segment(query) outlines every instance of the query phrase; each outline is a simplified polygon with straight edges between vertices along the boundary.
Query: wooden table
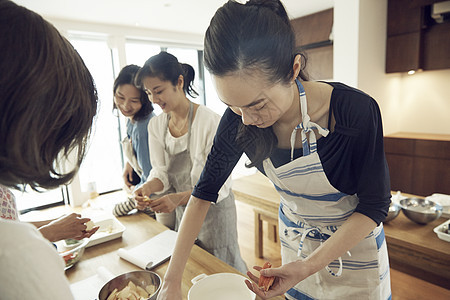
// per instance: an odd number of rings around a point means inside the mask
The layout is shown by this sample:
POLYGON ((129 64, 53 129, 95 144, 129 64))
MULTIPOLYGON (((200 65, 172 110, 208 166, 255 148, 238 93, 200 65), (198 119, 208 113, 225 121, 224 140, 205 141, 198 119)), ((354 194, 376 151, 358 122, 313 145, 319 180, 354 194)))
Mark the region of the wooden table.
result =
MULTIPOLYGON (((447 220, 445 218, 441 218, 426 225, 420 225, 411 221, 401 212, 396 219, 384 225, 385 234, 387 243, 390 262, 391 267, 398 270, 422 279, 445 288, 450 289, 450 243, 439 239, 432 229, 447 220)), ((233 190, 237 200, 241 201, 272 213, 277 214, 280 200, 280 197, 273 185, 262 173, 257 173, 252 175, 241 177, 233 180, 233 190)), ((413 195, 404 194, 408 197, 413 195)))
MULTIPOLYGON (((118 248, 128 248, 136 246, 144 242, 168 228, 153 219, 147 215, 142 213, 136 213, 135 215, 120 217, 119 220, 126 228, 121 238, 116 239, 87 248, 86 249, 82 258, 74 267, 65 272, 70 283, 74 283, 80 281, 97 274, 97 269, 101 266, 105 266, 113 275, 117 275, 127 272, 141 269, 125 260, 121 259, 117 254, 118 248)), ((187 299, 188 292, 192 285, 191 280, 196 276, 202 273, 209 275, 211 274, 224 272, 242 274, 232 267, 194 244, 183 274, 182 283, 182 289, 183 299, 187 299)), ((92 207, 83 209, 77 208, 60 207, 48 209, 37 214, 35 213, 25 218, 20 218, 23 220, 36 220, 36 216, 44 219, 58 216, 71 211, 79 212, 86 216, 94 217, 95 215, 102 214, 109 212, 116 199, 125 199, 124 193, 115 193, 100 197, 91 203, 92 207)), ((168 266, 168 261, 152 270, 157 273, 163 278, 168 266)), ((283 297, 274 299, 285 299, 283 297)))

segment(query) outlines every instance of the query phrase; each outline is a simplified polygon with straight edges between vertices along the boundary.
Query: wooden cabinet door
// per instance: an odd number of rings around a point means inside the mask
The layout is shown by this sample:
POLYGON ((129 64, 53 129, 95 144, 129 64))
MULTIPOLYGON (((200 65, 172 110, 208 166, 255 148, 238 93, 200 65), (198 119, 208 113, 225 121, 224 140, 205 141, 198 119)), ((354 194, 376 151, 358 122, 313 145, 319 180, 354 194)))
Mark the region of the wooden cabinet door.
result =
POLYGON ((413 185, 413 157, 396 154, 390 154, 386 153, 386 159, 388 164, 390 176, 391 190, 394 191, 400 191, 405 192, 412 193, 413 185))
POLYGON ((437 193, 450 194, 450 160, 422 157, 415 157, 414 162, 412 186, 412 194, 423 196, 428 196, 437 193))
POLYGON ((401 72, 412 70, 416 70, 420 68, 421 38, 421 31, 414 32, 400 35, 393 36, 387 37, 386 53, 386 73, 401 72))
POLYGON ((429 70, 446 69, 450 68, 450 23, 444 23, 442 24, 437 24, 428 28, 424 31, 423 38, 423 44, 427 46, 423 48, 423 55, 422 66, 423 70, 429 70))

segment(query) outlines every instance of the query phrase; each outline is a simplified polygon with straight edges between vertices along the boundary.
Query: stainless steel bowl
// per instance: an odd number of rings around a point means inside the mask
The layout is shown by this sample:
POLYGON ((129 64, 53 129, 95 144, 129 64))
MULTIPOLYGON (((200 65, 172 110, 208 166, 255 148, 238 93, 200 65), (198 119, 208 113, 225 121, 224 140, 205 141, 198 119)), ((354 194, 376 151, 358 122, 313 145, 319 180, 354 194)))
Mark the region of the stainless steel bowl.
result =
POLYGON ((147 299, 150 300, 156 300, 159 291, 162 283, 161 277, 157 273, 150 271, 134 271, 132 272, 124 273, 112 279, 104 285, 101 289, 99 293, 98 300, 106 300, 111 293, 112 293, 114 289, 121 290, 125 288, 131 280, 135 285, 146 289, 147 286, 151 285, 155 286, 155 292, 150 295, 147 299))
POLYGON ((385 223, 390 221, 396 218, 398 215, 401 209, 401 207, 397 204, 392 201, 391 202, 389 208, 388 214, 384 221, 383 222, 385 223))
POLYGON ((426 224, 435 220, 439 218, 442 214, 442 206, 430 200, 418 198, 408 198, 400 200, 400 203, 403 213, 411 220, 419 224, 426 224))

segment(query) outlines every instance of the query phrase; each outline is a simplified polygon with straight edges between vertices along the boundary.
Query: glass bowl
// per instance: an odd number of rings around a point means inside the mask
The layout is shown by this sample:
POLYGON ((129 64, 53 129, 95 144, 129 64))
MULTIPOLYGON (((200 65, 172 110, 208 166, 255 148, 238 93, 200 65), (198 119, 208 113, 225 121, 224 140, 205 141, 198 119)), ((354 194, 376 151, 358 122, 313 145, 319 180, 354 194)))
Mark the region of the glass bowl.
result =
POLYGON ((65 263, 65 267, 64 271, 70 268, 76 264, 81 258, 89 241, 89 239, 85 238, 85 239, 81 240, 79 244, 75 247, 69 250, 61 252, 58 254, 64 259, 65 263))

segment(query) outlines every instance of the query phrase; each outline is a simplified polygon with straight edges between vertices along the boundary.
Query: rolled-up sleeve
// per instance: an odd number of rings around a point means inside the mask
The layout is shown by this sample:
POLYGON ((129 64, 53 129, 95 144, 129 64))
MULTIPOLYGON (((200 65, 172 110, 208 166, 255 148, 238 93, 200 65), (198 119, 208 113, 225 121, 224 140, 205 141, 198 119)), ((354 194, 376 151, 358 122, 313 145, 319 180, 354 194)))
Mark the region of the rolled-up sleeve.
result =
POLYGON ((162 191, 157 192, 154 194, 161 194, 166 192, 170 187, 168 176, 168 162, 165 150, 164 141, 164 133, 167 128, 165 125, 167 116, 165 114, 161 114, 160 116, 154 117, 149 121, 148 128, 148 133, 149 135, 148 140, 150 152, 151 153, 150 160, 152 167, 147 182, 155 178, 159 179, 163 184, 164 187, 162 191))
POLYGON ((390 181, 389 172, 384 152, 383 133, 381 114, 377 103, 372 99, 364 110, 359 111, 359 120, 364 120, 359 123, 360 133, 356 147, 353 164, 355 167, 355 178, 357 178, 357 194, 359 199, 359 203, 356 208, 355 211, 363 214, 371 218, 378 225, 383 221, 387 214, 389 207, 391 194, 390 193, 390 181))

